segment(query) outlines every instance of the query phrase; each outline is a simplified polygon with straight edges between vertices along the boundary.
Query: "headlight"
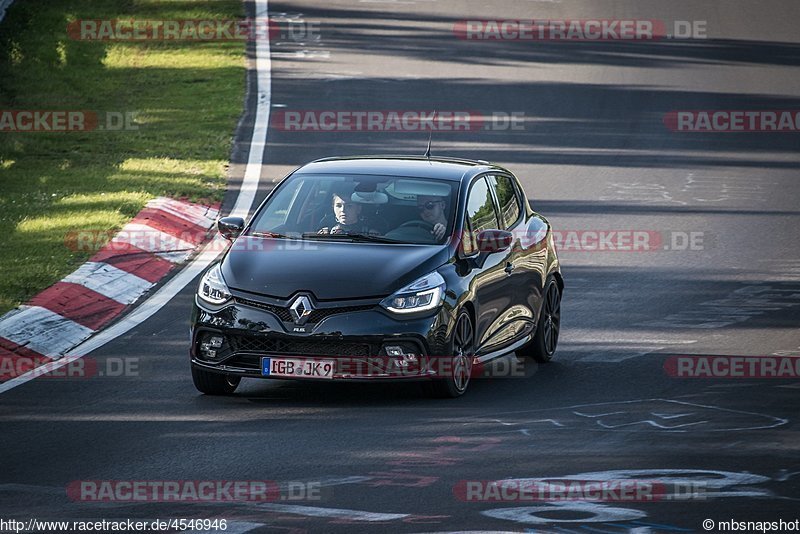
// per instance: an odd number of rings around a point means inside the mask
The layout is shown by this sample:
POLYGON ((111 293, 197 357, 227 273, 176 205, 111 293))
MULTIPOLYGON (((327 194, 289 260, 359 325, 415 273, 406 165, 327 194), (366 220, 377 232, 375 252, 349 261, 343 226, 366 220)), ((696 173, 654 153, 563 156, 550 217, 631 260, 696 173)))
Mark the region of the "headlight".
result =
POLYGON ((445 282, 442 276, 436 272, 432 272, 403 288, 381 301, 381 306, 394 313, 403 314, 420 312, 434 309, 441 304, 444 292, 445 282))
POLYGON ((220 305, 227 301, 231 296, 222 276, 220 264, 219 263, 205 273, 201 279, 198 289, 197 294, 202 300, 215 305, 220 305))

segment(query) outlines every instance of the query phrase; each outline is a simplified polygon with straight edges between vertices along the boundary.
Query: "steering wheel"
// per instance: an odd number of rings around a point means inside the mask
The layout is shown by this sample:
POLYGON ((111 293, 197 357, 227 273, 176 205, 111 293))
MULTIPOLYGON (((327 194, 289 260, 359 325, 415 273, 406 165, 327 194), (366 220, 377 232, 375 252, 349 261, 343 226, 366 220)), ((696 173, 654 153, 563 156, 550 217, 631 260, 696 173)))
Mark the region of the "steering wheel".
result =
POLYGON ((436 240, 432 233, 434 225, 421 220, 415 220, 406 222, 384 235, 389 238, 413 241, 420 241, 426 243, 434 243, 436 240))
POLYGON ((415 228, 432 232, 434 228, 434 225, 425 221, 419 220, 405 222, 395 229, 397 230, 415 228))

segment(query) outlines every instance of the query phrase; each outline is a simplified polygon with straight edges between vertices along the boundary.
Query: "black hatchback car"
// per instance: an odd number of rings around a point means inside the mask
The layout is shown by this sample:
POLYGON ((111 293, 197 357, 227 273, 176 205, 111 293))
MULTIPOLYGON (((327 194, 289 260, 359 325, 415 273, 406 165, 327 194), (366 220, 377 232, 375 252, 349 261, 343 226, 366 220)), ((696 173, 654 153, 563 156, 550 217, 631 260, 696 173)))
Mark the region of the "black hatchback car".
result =
POLYGON ((233 242, 220 261, 205 271, 198 288, 191 318, 191 368, 195 387, 205 394, 232 394, 243 377, 326 380, 424 380, 435 396, 456 397, 465 393, 475 366, 514 351, 544 363, 552 358, 558 341, 563 282, 548 220, 532 211, 518 179, 508 170, 482 161, 418 157, 355 157, 318 160, 297 169, 276 186, 249 221, 230 217, 218 221, 219 232, 233 242))

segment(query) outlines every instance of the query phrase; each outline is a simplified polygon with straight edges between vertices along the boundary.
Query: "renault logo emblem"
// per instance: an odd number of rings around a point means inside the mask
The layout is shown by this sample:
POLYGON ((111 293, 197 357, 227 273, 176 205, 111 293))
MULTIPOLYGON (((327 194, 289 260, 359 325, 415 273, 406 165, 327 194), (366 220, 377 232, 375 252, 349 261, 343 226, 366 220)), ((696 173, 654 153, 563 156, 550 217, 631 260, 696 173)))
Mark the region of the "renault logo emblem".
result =
POLYGON ((289 308, 293 320, 296 325, 301 325, 305 324, 314 308, 310 300, 307 296, 302 295, 296 298, 289 308))

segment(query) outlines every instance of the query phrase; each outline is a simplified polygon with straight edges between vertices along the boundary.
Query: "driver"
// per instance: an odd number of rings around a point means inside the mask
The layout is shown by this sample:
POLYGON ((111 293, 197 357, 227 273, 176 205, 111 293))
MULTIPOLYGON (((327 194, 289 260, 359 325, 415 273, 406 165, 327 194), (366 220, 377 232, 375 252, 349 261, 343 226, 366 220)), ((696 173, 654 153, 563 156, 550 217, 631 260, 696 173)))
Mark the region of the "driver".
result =
POLYGON ((336 224, 330 227, 323 227, 316 233, 321 234, 373 234, 377 232, 370 229, 367 225, 361 218, 362 205, 352 201, 350 195, 339 191, 332 194, 332 206, 336 224))
POLYGON ((445 235, 447 225, 446 210, 446 201, 443 197, 420 195, 417 198, 417 207, 419 211, 421 220, 433 226, 431 233, 438 241, 445 235))

